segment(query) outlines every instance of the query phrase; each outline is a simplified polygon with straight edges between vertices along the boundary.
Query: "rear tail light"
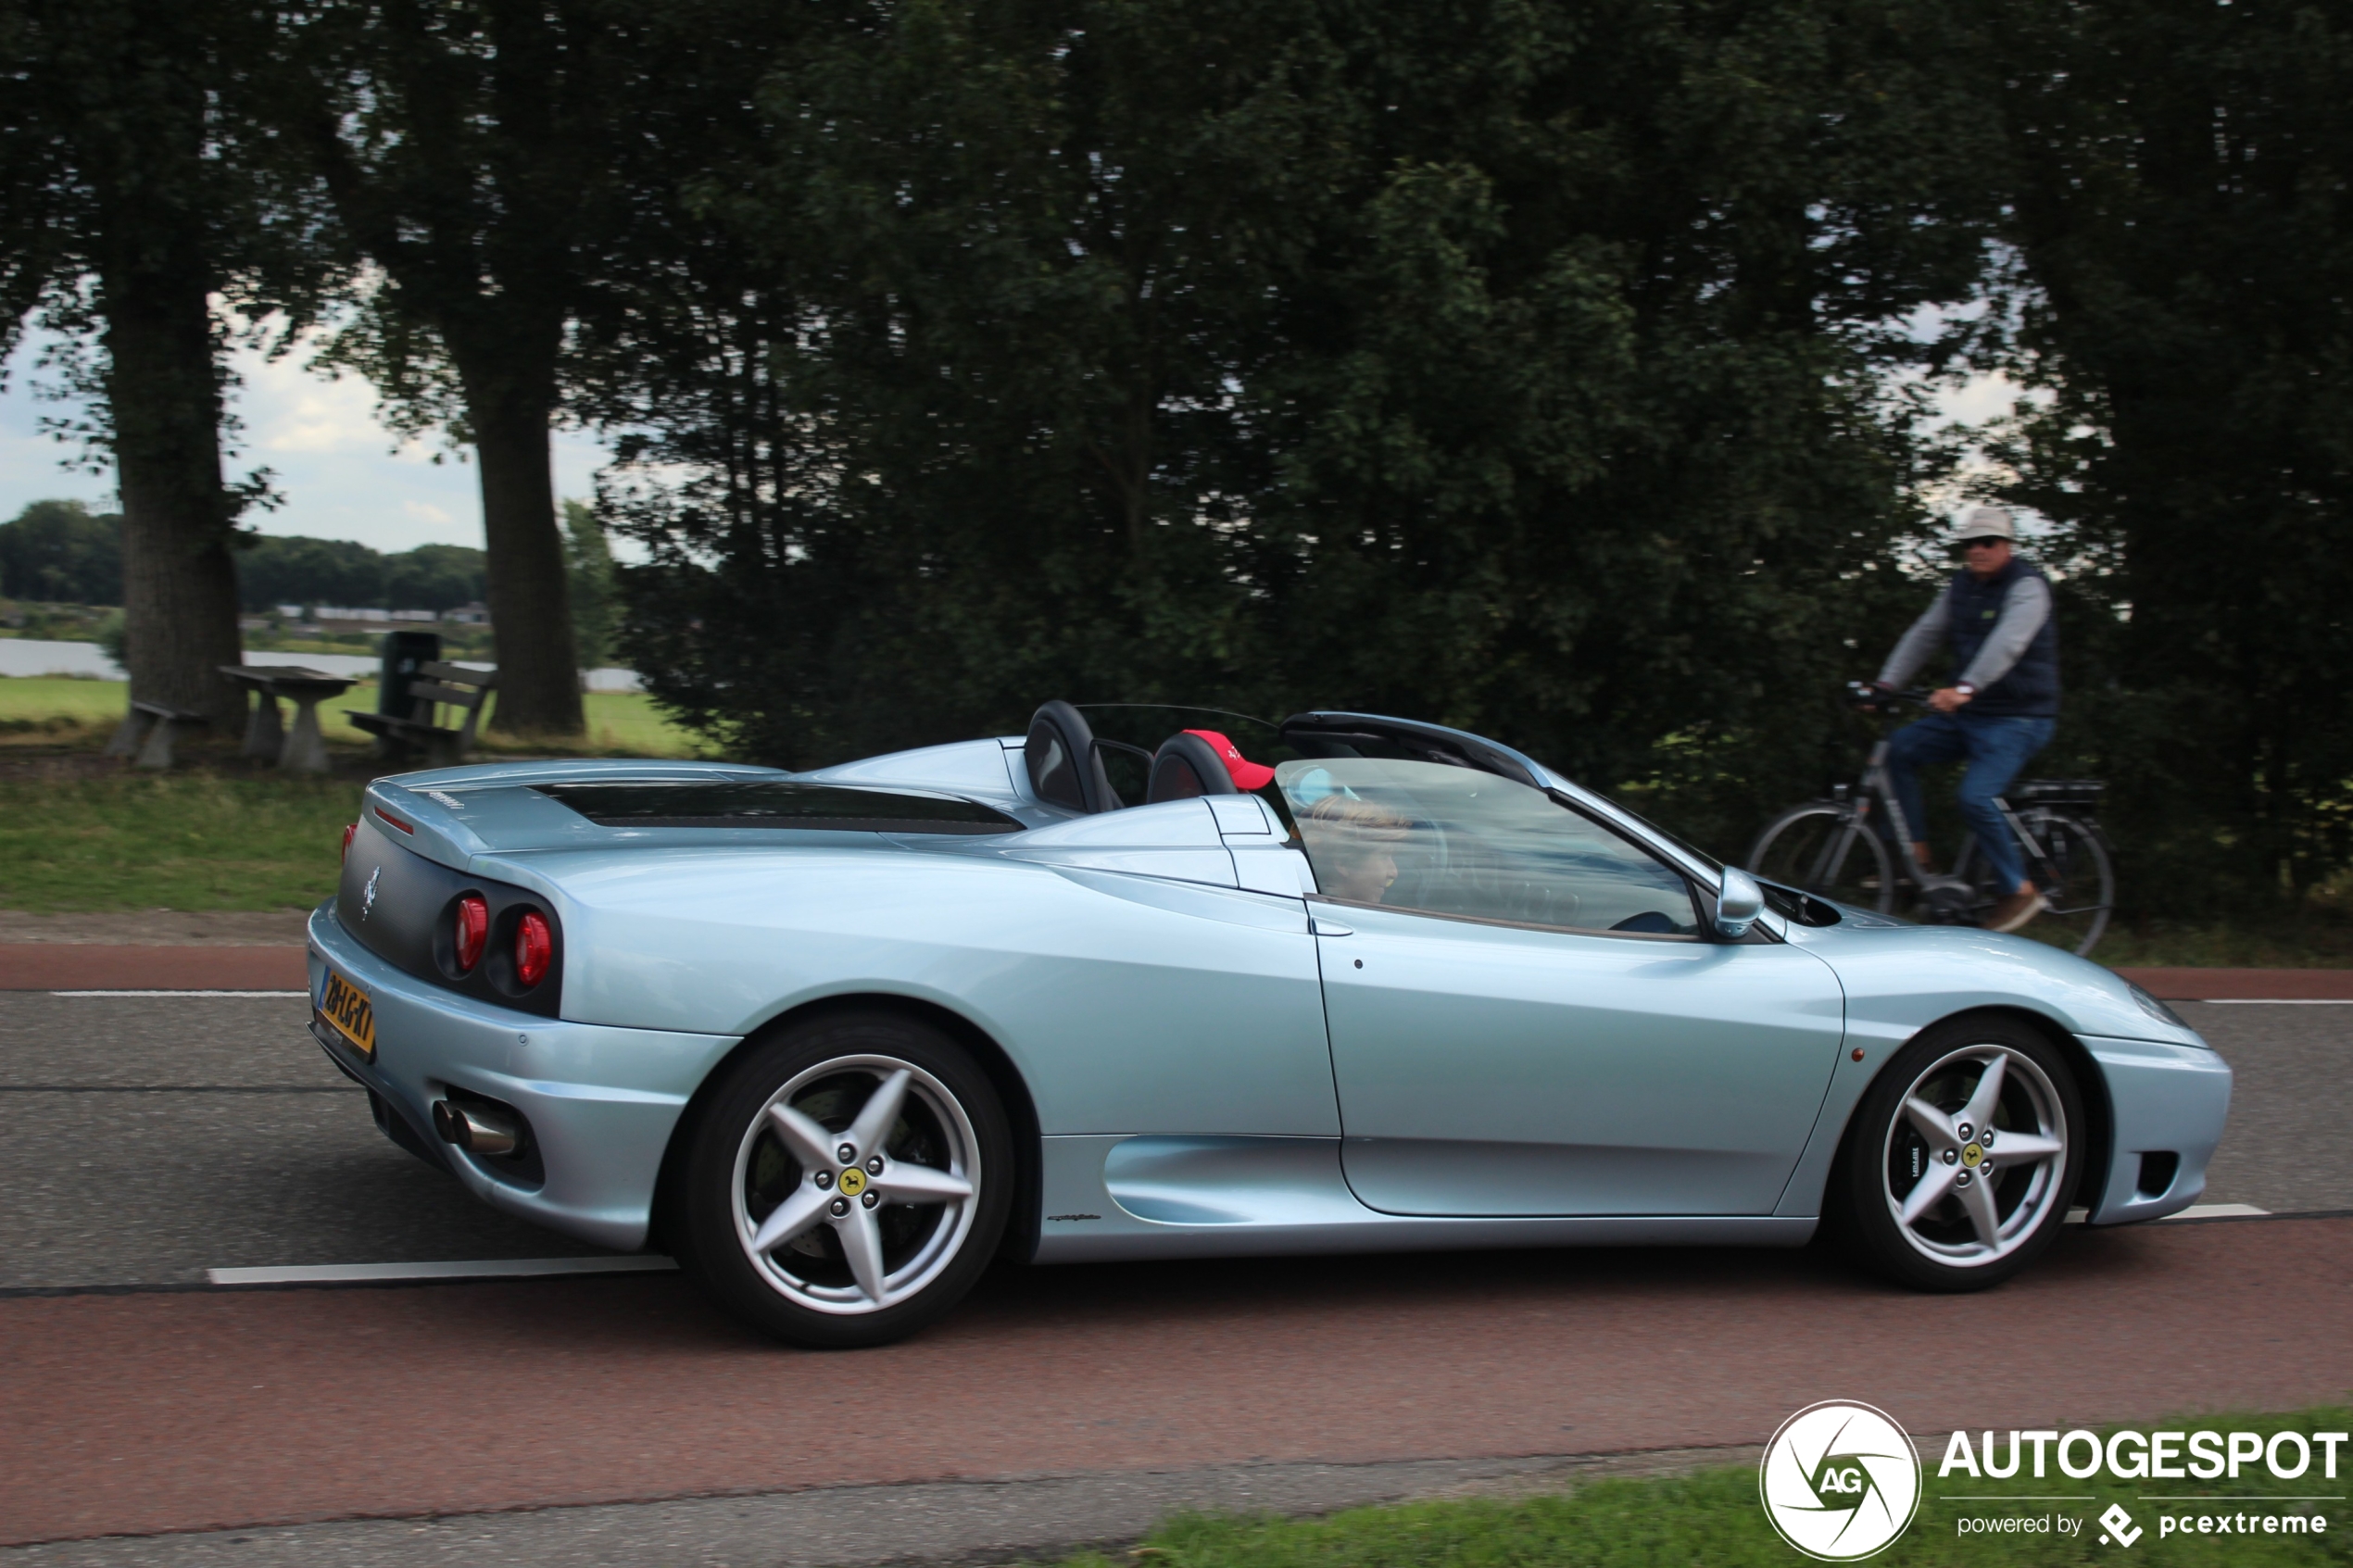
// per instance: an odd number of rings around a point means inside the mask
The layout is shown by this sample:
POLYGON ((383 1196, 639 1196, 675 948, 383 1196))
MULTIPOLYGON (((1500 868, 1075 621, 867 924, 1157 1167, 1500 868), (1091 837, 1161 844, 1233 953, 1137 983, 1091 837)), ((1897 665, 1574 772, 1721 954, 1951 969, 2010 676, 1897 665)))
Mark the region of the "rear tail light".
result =
POLYGON ((545 977, 552 960, 553 941, 551 929, 546 918, 535 910, 527 910, 520 917, 515 929, 513 959, 517 980, 525 987, 535 985, 545 977))
POLYGON ((479 961, 486 946, 489 922, 488 905, 481 896, 469 894, 459 898, 453 910, 452 954, 460 972, 471 972, 479 961))
POLYGON ((356 835, 359 824, 355 822, 346 825, 342 833, 341 848, 341 859, 347 861, 349 850, 356 835))

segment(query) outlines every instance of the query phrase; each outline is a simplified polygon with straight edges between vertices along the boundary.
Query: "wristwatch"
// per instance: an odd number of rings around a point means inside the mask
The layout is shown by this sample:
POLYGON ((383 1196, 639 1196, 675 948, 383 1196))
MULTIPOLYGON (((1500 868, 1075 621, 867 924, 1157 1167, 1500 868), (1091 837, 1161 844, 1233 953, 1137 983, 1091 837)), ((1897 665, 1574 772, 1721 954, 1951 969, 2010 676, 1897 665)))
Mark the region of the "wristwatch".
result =
POLYGON ((1965 681, 1956 683, 1954 690, 1961 696, 1971 697, 1977 695, 1978 689, 1973 684, 1965 681))

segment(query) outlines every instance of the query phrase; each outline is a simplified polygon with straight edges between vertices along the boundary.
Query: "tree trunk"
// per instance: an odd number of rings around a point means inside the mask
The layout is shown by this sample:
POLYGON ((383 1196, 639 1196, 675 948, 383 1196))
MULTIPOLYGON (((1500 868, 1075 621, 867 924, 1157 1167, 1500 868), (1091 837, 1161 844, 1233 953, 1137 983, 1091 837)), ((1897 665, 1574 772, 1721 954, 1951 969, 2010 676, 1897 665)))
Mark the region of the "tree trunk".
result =
POLYGON ((110 269, 103 280, 107 392, 123 518, 123 593, 131 697, 205 714, 220 734, 241 734, 247 699, 218 669, 241 660, 236 575, 230 546, 234 506, 222 486, 219 443, 220 406, 205 270, 199 259, 168 253, 179 248, 166 245, 110 269))
POLYGON ((491 726, 506 734, 573 735, 585 729, 569 599, 566 559, 555 509, 550 445, 551 393, 515 387, 510 375, 476 376, 460 365, 480 471, 485 540, 488 601, 498 659, 498 685, 491 726))

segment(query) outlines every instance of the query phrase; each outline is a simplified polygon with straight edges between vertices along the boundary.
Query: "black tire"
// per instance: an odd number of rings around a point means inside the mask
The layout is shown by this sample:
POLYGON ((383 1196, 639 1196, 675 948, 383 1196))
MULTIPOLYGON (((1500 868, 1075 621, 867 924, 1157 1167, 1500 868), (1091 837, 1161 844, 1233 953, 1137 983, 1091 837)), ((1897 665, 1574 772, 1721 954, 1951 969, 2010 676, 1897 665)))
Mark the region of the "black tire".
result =
POLYGON ((1761 831, 1745 861, 1745 868, 1763 880, 1800 889, 1831 900, 1887 913, 1894 908, 1894 882, 1888 850, 1868 818, 1828 801, 1790 808, 1761 831))
POLYGON ((2020 1021, 1996 1015, 1952 1019, 1924 1031, 1893 1058, 1857 1105, 1831 1186, 1826 1222, 1867 1267, 1916 1289, 1951 1293, 1982 1289, 2003 1283, 2033 1261, 2059 1233, 2081 1174, 2087 1130, 2080 1090, 2063 1055, 2039 1030, 2020 1021), (2004 1064, 1990 1140, 1971 1119, 1970 1106, 1995 1055, 2004 1064), (1925 1136, 1922 1117, 1906 1109, 1915 1094, 1927 1108, 1944 1113, 1949 1138, 1925 1136), (1909 1223, 1901 1211, 1917 1196, 1930 1200, 1909 1223), (2058 1152, 2036 1157, 2036 1148, 2056 1139, 2058 1152), (1943 1196, 1919 1184, 1942 1180, 1943 1196))
POLYGON ((881 1010, 830 1013, 783 1030, 738 1057, 695 1117, 667 1224, 682 1265, 724 1310, 783 1341, 816 1349, 886 1344, 920 1331, 951 1309, 985 1272, 1002 1236, 1017 1182, 1013 1144, 1002 1106, 984 1072, 945 1034, 915 1019, 881 1010), (895 1079, 901 1097, 877 1148, 859 1148, 846 1164, 838 1150, 895 1079), (771 1222, 800 1227, 757 1252, 759 1228, 771 1222), (808 1154, 812 1128, 824 1131, 824 1163, 808 1154), (963 1197, 900 1197, 941 1192, 962 1181, 963 1197))
MULTIPOLYGON (((2051 907, 2019 933, 2086 957, 2100 941, 2110 921, 2115 898, 2115 879, 2111 859, 2097 827, 2062 812, 2031 808, 2020 814, 2022 823, 2036 840, 2050 869, 2059 878, 2057 886, 2042 888, 2051 907)), ((2013 889, 1996 887, 1982 847, 1972 837, 1965 846, 1954 867, 1954 876, 1972 884, 1977 909, 1982 912, 2013 889)), ((2026 869, 2038 884, 2049 878, 2045 867, 2030 862, 2026 869)))

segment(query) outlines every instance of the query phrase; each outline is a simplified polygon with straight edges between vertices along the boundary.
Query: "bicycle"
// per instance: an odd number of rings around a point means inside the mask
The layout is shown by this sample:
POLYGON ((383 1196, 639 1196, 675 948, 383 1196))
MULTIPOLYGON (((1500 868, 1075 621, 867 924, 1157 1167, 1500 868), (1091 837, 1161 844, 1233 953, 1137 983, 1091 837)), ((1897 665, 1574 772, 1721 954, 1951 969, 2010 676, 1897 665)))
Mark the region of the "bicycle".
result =
MULTIPOLYGON (((1745 865, 1760 879, 1893 915, 1899 887, 1918 895, 1914 917, 1926 923, 1979 924, 1990 907, 2014 889, 1994 885, 1989 863, 1972 833, 1966 837, 1949 876, 1922 872, 1908 848, 1920 836, 1905 817, 1886 767, 1888 742, 1882 737, 1872 746, 1859 787, 1837 784, 1831 797, 1789 808, 1766 826, 1751 849, 1745 865)), ((2014 836, 2029 875, 2050 906, 2027 931, 2086 956, 2105 934, 2114 904, 2114 872, 2103 832, 2094 813, 2106 784, 2097 780, 2020 780, 1995 804, 2014 836)), ((1847 684, 1848 701, 1867 713, 1928 698, 1924 689, 1890 692, 1856 681, 1847 684)))

